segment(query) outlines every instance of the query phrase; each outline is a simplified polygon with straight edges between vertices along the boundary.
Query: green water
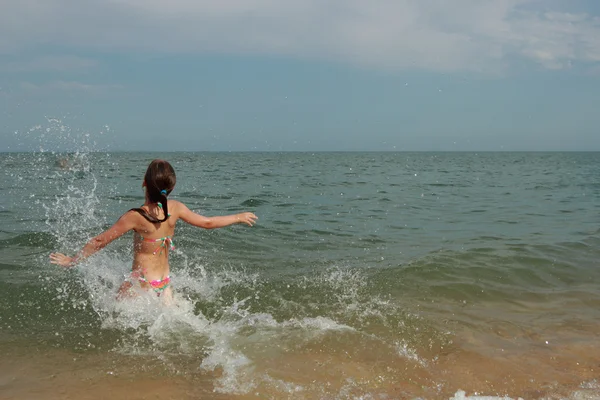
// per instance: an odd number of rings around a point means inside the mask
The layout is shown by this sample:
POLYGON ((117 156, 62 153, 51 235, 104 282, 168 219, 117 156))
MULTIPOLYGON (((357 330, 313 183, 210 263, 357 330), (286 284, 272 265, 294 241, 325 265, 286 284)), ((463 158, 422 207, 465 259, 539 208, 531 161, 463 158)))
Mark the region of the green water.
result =
POLYGON ((600 317, 600 268, 600 153, 180 153, 160 154, 92 153, 70 154, 0 154, 0 247, 3 257, 0 267, 0 331, 6 343, 28 343, 80 352, 144 353, 168 359, 190 374, 216 366, 230 372, 229 379, 214 384, 224 392, 241 390, 258 377, 241 378, 237 371, 272 357, 270 346, 286 349, 319 347, 334 354, 350 345, 358 351, 391 352, 427 363, 454 348, 459 331, 485 335, 512 328, 512 343, 530 345, 573 337, 596 341, 589 324, 600 317), (255 228, 238 226, 207 232, 181 224, 176 231, 177 251, 171 255, 172 280, 181 300, 181 311, 153 313, 153 302, 128 306, 113 301, 116 289, 130 268, 131 236, 119 239, 76 271, 63 271, 47 262, 49 251, 74 252, 128 209, 143 204, 142 177, 149 161, 159 156, 168 159, 176 169, 178 184, 171 196, 206 216, 253 210, 261 219, 255 228), (186 370, 190 357, 197 357, 194 369, 186 370), (344 338, 341 343, 330 342, 339 335, 344 338), (57 161, 66 157, 66 167, 57 161))

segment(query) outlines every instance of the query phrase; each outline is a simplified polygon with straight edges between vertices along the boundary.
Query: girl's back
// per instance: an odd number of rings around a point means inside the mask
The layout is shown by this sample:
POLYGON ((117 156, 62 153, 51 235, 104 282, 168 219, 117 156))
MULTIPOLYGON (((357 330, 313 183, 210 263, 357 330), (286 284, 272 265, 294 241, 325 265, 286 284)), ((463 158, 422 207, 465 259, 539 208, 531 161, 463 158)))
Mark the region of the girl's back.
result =
MULTIPOLYGON (((135 218, 134 251, 134 257, 132 267, 133 272, 137 271, 143 274, 144 277, 151 280, 162 279, 169 275, 169 267, 168 258, 169 252, 173 247, 173 239, 175 227, 177 220, 177 208, 174 201, 168 201, 168 208, 170 212, 170 216, 165 222, 152 222, 143 217, 139 212, 131 212, 131 218, 135 218)), ((164 219, 164 214, 162 208, 151 205, 145 205, 140 208, 158 219, 164 219)))

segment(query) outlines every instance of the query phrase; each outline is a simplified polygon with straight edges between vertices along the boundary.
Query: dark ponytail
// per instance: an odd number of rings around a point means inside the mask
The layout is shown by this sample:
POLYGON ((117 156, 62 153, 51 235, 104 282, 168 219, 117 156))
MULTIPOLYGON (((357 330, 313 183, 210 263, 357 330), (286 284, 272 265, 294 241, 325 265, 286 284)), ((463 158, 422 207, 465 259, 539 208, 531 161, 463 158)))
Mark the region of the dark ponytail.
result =
POLYGON ((167 161, 161 160, 154 160, 149 165, 144 177, 144 181, 146 188, 148 198, 150 202, 157 203, 159 207, 163 209, 164 215, 162 220, 150 215, 144 210, 140 208, 135 208, 131 210, 139 213, 150 222, 155 223, 165 222, 169 218, 168 207, 168 202, 167 197, 176 185, 176 177, 174 169, 167 161))

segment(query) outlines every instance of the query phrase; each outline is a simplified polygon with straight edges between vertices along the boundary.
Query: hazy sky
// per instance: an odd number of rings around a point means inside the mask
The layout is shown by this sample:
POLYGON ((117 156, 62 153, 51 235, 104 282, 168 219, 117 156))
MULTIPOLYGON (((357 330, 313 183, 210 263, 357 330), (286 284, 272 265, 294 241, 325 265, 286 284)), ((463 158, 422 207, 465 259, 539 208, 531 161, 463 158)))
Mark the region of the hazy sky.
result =
POLYGON ((136 150, 587 150, 600 150, 600 0, 246 0, 209 1, 195 0, 0 0, 0 151, 49 149, 136 150))

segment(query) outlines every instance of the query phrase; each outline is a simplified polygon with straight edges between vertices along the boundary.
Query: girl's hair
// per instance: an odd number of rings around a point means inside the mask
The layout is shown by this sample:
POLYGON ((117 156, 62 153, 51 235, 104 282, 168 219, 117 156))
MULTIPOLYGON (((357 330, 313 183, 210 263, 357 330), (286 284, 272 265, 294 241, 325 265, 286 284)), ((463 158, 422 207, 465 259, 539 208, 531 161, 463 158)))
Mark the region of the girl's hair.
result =
POLYGON ((147 194, 150 201, 158 204, 163 210, 164 214, 164 218, 159 220, 155 217, 150 215, 144 210, 140 208, 131 209, 138 212, 150 222, 155 223, 164 222, 169 218, 167 196, 174 189, 176 182, 176 177, 175 172, 171 164, 164 160, 156 159, 151 162, 147 169, 144 179, 144 183, 146 187, 147 194))

